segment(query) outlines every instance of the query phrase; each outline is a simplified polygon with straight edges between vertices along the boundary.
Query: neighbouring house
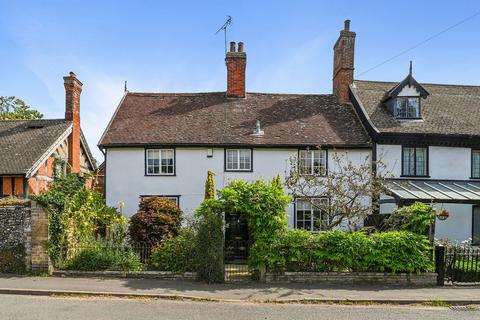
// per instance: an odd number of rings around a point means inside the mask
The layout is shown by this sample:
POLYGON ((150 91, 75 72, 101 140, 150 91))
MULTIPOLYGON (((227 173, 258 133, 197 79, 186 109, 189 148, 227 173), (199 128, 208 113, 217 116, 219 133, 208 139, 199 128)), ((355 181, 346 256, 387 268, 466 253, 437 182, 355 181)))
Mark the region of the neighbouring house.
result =
POLYGON ((356 80, 350 85, 350 97, 373 141, 373 158, 383 162, 388 170, 393 176, 388 185, 388 194, 380 198, 380 213, 390 213, 399 206, 407 205, 417 201, 429 203, 441 211, 448 212, 448 218, 443 221, 437 219, 435 234, 436 238, 462 241, 472 237, 474 244, 480 244, 480 86, 433 84, 420 84, 413 78, 412 65, 406 78, 400 83, 356 80))
POLYGON ((50 183, 54 181, 56 176, 63 175, 68 172, 86 172, 95 170, 95 162, 80 127, 80 96, 82 89, 82 84, 71 71, 69 76, 64 77, 64 84, 66 92, 66 100, 65 119, 15 120, 0 121, 0 197, 15 195, 15 196, 26 197, 33 194, 37 194, 47 189, 50 183))
MULTIPOLYGON (((246 91, 246 73, 247 57, 242 41, 236 45, 233 41, 226 55, 227 79, 227 92, 193 93, 142 93, 126 92, 99 142, 99 146, 105 155, 105 191, 107 204, 121 208, 127 217, 137 212, 140 199, 150 196, 163 196, 173 199, 186 214, 192 214, 204 199, 204 186, 208 170, 215 171, 215 185, 218 190, 234 179, 271 179, 279 173, 283 180, 290 167, 290 159, 298 156, 303 167, 302 171, 314 174, 326 174, 331 168, 334 154, 346 155, 354 163, 363 163, 371 154, 371 140, 358 118, 352 105, 344 102, 352 74, 354 33, 344 29, 335 45, 335 71, 333 79, 334 94, 285 94, 255 93, 246 91)), ((291 227, 320 230, 323 213, 316 210, 304 199, 296 199, 288 209, 288 222, 291 227)))

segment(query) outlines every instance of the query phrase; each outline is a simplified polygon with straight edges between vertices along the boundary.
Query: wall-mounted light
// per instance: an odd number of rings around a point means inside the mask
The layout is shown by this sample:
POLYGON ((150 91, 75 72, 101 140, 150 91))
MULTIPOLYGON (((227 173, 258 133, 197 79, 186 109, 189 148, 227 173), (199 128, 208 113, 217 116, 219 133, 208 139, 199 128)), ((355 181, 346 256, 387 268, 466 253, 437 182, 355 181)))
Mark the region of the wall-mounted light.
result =
POLYGON ((213 148, 207 148, 207 157, 209 158, 213 157, 213 148))

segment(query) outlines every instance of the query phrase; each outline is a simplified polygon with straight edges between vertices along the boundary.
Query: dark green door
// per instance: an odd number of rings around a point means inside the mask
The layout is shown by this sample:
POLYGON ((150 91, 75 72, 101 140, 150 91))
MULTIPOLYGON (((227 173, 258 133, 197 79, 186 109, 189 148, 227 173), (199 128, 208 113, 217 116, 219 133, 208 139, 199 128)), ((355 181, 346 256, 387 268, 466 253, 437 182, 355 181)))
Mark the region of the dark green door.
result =
POLYGON ((478 245, 480 245, 480 206, 475 206, 473 209, 473 219, 472 234, 472 243, 478 245))

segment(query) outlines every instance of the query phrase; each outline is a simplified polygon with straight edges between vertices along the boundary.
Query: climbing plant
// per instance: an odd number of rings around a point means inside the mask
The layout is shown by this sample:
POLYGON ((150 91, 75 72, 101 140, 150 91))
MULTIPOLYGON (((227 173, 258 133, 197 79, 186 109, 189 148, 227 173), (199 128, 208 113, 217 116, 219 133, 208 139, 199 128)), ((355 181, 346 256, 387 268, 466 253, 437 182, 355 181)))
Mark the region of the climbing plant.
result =
POLYGON ((205 185, 205 199, 214 199, 215 195, 214 178, 214 173, 212 170, 208 170, 207 175, 207 179, 205 185))
MULTIPOLYGON (((79 248, 93 241, 98 237, 106 238, 110 230, 119 230, 118 226, 124 226, 127 220, 114 208, 106 205, 102 194, 93 190, 89 190, 85 185, 90 175, 79 176, 78 174, 72 173, 62 178, 58 178, 50 189, 33 198, 47 210, 49 214, 49 255, 53 262, 58 265, 77 252, 79 248)), ((122 241, 123 235, 116 233, 112 241, 122 241)))

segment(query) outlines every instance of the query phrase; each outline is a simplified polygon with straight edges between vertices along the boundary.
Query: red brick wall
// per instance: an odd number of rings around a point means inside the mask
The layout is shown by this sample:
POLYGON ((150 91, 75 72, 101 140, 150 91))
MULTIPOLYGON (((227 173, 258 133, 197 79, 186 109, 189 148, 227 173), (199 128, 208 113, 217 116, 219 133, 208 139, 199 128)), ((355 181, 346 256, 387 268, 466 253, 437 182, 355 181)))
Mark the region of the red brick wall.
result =
POLYGON ((349 85, 353 83, 354 63, 354 50, 356 33, 349 31, 349 22, 347 19, 344 30, 340 31, 340 35, 334 47, 334 57, 333 80, 333 93, 337 98, 338 102, 344 104, 350 102, 349 95, 349 85))
POLYGON ((70 76, 64 77, 64 84, 66 92, 66 104, 65 119, 73 123, 72 133, 70 135, 68 139, 68 148, 69 168, 70 172, 80 172, 81 169, 80 164, 80 151, 81 153, 80 144, 81 135, 80 122, 80 96, 82 89, 82 83, 78 80, 73 72, 70 72, 70 76))
POLYGON ((230 52, 226 53, 227 75, 227 97, 245 97, 246 87, 245 89, 246 58, 246 54, 243 50, 243 43, 239 43, 239 50, 237 53, 235 50, 235 44, 231 42, 230 52))

